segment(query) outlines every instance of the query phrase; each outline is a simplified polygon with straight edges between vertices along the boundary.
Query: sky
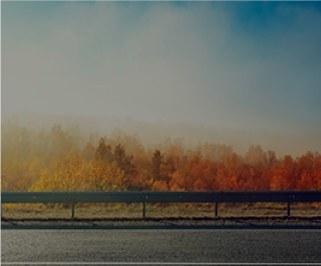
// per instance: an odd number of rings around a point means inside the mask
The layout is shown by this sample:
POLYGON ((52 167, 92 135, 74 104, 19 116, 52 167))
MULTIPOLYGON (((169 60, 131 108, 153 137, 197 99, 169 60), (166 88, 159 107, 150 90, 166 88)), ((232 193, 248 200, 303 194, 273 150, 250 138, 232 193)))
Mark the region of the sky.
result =
POLYGON ((209 135, 215 131, 220 133, 215 141, 232 141, 225 137, 232 131, 233 141, 239 137, 239 141, 248 144, 262 144, 269 148, 288 152, 321 151, 321 3, 282 2, 38 2, 2 2, 2 118, 18 114, 53 115, 61 117, 90 117, 98 121, 106 122, 105 118, 128 119, 167 127, 175 125, 177 134, 184 137, 188 132, 187 128, 198 128, 201 136, 206 129, 209 135))

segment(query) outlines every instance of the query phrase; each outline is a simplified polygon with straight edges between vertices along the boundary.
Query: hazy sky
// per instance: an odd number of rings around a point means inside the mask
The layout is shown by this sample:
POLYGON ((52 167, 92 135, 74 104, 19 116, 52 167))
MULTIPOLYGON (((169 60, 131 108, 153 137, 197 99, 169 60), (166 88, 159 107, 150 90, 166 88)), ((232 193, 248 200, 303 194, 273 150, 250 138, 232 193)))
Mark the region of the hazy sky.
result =
POLYGON ((321 3, 278 3, 186 2, 182 3, 140 2, 74 2, 2 2, 2 61, 3 65, 2 96, 2 114, 7 115, 14 113, 31 113, 104 117, 129 117, 139 121, 170 123, 185 123, 258 132, 263 132, 262 143, 265 131, 296 139, 296 143, 305 140, 304 149, 321 150, 321 3))

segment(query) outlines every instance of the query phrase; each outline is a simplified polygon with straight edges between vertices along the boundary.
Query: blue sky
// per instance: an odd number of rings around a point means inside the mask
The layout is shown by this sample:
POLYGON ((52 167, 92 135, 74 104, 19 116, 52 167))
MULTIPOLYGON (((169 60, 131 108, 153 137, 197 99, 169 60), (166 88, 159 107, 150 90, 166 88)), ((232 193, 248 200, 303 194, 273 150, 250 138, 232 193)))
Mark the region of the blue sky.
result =
POLYGON ((285 2, 201 2, 134 2, 130 3, 92 2, 3 2, 2 7, 2 33, 3 61, 2 112, 4 116, 19 113, 55 114, 68 116, 115 117, 129 117, 135 120, 167 124, 184 123, 237 131, 256 136, 256 142, 270 143, 273 148, 278 145, 267 139, 272 134, 276 139, 289 140, 289 146, 302 142, 298 150, 321 149, 321 37, 321 3, 285 2))

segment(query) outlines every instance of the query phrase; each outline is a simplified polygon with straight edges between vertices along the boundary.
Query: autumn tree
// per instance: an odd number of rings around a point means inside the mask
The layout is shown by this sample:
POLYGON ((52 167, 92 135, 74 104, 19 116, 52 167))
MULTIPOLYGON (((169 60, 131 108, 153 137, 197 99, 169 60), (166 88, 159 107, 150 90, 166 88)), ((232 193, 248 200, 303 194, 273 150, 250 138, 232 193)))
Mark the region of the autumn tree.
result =
POLYGON ((144 146, 137 137, 124 134, 113 135, 100 138, 96 135, 81 136, 77 128, 65 128, 56 124, 52 128, 37 130, 13 124, 3 126, 2 135, 2 150, 1 181, 2 189, 8 191, 105 191, 124 190, 191 191, 256 190, 321 190, 321 155, 317 152, 308 152, 296 158, 290 155, 279 157, 272 151, 265 151, 259 146, 251 146, 246 153, 236 153, 231 146, 206 143, 195 147, 185 146, 179 141, 168 141, 153 148, 144 146))

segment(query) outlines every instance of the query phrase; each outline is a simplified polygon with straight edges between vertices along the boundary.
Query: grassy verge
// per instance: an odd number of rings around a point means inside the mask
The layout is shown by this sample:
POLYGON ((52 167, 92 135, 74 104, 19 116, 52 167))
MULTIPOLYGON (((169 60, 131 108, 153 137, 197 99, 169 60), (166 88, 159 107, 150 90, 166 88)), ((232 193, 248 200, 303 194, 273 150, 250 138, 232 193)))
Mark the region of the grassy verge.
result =
MULTIPOLYGON (((67 205, 52 204, 48 205, 42 204, 5 204, 2 210, 2 217, 10 219, 29 219, 33 218, 37 219, 58 218, 65 219, 71 217, 71 207, 67 205)), ((142 218, 142 204, 120 204, 77 204, 75 210, 75 217, 86 219, 90 218, 94 219, 123 218, 142 218)), ((184 203, 178 204, 174 204, 146 204, 146 216, 153 218, 184 217, 184 218, 193 217, 199 217, 210 218, 214 217, 214 204, 188 204, 184 203)), ((219 204, 218 213, 219 217, 254 217, 285 216, 287 213, 286 208, 286 204, 270 203, 255 203, 251 204, 219 204)), ((321 216, 321 203, 299 203, 291 205, 291 216, 313 217, 317 216, 321 216)))

